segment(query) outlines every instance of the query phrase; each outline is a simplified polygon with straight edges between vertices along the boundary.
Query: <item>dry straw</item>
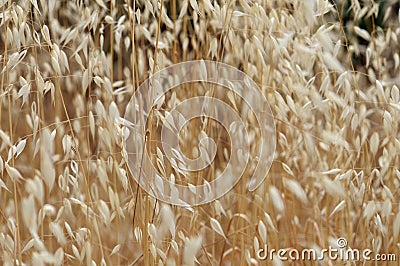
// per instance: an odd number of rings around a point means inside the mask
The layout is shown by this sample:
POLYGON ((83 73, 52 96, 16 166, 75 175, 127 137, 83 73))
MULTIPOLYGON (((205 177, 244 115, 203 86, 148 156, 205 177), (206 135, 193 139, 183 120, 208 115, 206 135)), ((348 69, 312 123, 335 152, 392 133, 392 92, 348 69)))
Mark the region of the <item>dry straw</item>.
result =
MULTIPOLYGON (((339 237, 345 237, 352 248, 370 248, 375 253, 398 253, 400 225, 399 189, 400 185, 400 149, 399 42, 400 27, 398 4, 394 1, 338 1, 318 0, 306 1, 188 0, 60 1, 26 0, 20 1, 0 0, 0 262, 4 265, 228 265, 265 264, 256 257, 257 247, 286 248, 325 248, 339 237), (150 197, 136 184, 127 167, 125 148, 129 122, 122 119, 125 106, 140 83, 156 71, 172 64, 194 59, 208 59, 226 63, 242 70, 256 82, 271 104, 277 131, 277 151, 266 182, 252 194, 246 190, 246 182, 251 176, 252 167, 247 168, 241 182, 229 193, 217 201, 203 206, 182 208, 167 205, 150 197)), ((146 148, 160 171, 160 178, 167 178, 176 183, 190 185, 210 182, 222 171, 232 150, 225 132, 210 120, 193 120, 182 132, 181 147, 187 156, 198 156, 198 135, 212 137, 219 146, 214 163, 209 169, 187 175, 172 168, 179 163, 165 160, 159 141, 159 129, 170 109, 185 99, 198 95, 218 96, 238 111, 251 128, 253 118, 234 95, 221 93, 217 88, 203 84, 187 84, 164 96, 151 115, 146 136, 146 148)), ((252 152, 256 152, 259 133, 256 128, 251 130, 252 152)), ((271 265, 290 265, 275 257, 271 265)), ((325 260, 324 265, 334 265, 338 262, 325 260)))

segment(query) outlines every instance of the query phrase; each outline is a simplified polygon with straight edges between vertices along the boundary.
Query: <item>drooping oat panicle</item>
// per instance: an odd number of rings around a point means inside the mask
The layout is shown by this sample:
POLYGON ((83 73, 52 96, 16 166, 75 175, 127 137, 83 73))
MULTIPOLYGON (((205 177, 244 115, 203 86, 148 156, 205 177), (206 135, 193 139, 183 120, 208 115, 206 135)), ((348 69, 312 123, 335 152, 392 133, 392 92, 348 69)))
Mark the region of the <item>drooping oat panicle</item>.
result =
MULTIPOLYGON (((321 0, 308 1, 210 0, 36 1, 0 1, 0 261, 6 265, 80 264, 95 265, 229 265, 262 264, 286 265, 277 255, 269 262, 258 259, 257 252, 267 244, 269 248, 313 248, 318 251, 336 245, 339 236, 345 238, 349 247, 397 254, 400 237, 399 178, 400 131, 399 52, 400 14, 397 1, 321 0), (265 162, 257 154, 272 143, 273 137, 263 142, 262 129, 250 107, 264 113, 265 107, 257 109, 259 98, 243 99, 234 90, 256 82, 259 91, 269 102, 275 129, 267 128, 268 137, 276 136, 276 151, 270 158, 273 163, 265 181, 253 193, 247 189, 253 177, 259 177, 255 167, 265 162), (204 95, 221 100, 244 120, 244 130, 236 135, 231 134, 237 126, 233 123, 226 128, 206 115, 186 121, 183 115, 171 116, 185 100, 204 95), (151 93, 175 83, 179 73, 172 73, 162 82, 156 72, 174 64, 199 59, 199 69, 185 69, 185 78, 198 70, 195 81, 182 84, 155 98, 147 120, 141 122, 147 102, 129 102, 132 96, 147 77, 152 81, 145 99, 151 99, 151 93), (207 205, 175 207, 148 196, 147 189, 179 201, 182 197, 201 201, 201 195, 211 196, 236 177, 232 172, 224 172, 234 154, 243 162, 248 154, 250 160, 239 181, 229 193, 207 205), (228 80, 221 89, 210 77, 222 70, 208 71, 206 60, 225 63, 242 71, 251 78, 228 80), (145 178, 153 185, 149 188, 129 169, 130 157, 136 154, 148 159, 145 164, 139 159, 136 166, 146 172, 152 165, 157 172, 145 178), (209 166, 199 171, 186 171, 190 160, 202 159, 209 166), (161 136, 163 125, 177 136, 177 146, 161 136), (247 133, 248 153, 237 148, 237 144, 247 133), (131 110, 137 119, 133 122, 124 117, 125 110, 131 110), (222 173, 229 177, 223 183, 213 182, 222 173), (143 136, 134 132, 139 127, 146 128, 143 136), (188 186, 184 196, 176 186, 188 186)), ((217 119, 229 118, 229 113, 214 108, 217 119)), ((214 110, 207 100, 200 111, 214 110)), ((336 261, 325 259, 328 264, 334 265, 336 261)))

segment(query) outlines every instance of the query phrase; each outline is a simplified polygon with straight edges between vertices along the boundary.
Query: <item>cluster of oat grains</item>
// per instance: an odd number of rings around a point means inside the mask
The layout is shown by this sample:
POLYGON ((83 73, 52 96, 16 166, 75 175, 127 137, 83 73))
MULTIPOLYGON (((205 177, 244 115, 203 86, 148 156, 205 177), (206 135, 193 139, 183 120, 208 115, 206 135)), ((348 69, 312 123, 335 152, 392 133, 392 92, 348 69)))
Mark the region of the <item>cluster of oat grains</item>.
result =
MULTIPOLYGON (((164 265, 226 265, 265 264, 257 256, 257 250, 266 244, 272 248, 326 248, 340 237, 346 238, 350 248, 369 248, 375 253, 398 253, 400 226, 399 188, 400 184, 400 149, 399 42, 400 28, 398 4, 394 1, 343 1, 313 0, 309 1, 205 0, 98 0, 50 1, 40 0, 0 1, 0 262, 5 265, 164 265), (226 63, 243 71, 256 82, 271 105, 276 126, 277 150, 267 180, 252 194, 246 188, 247 173, 230 193, 210 204, 186 208, 170 206, 152 198, 139 188, 130 174, 123 151, 127 135, 124 109, 133 93, 143 81, 157 71, 173 64, 194 59, 207 59, 226 63)), ((193 95, 193 89, 178 90, 164 97, 154 115, 153 125, 149 126, 149 138, 157 135, 157 123, 164 118, 167 109, 193 95)), ((169 178, 172 170, 163 160, 158 160, 158 166, 169 178)), ((185 138, 192 140, 198 132, 195 127, 186 129, 185 138)), ((290 265, 275 256, 273 265, 290 265)), ((163 157, 162 152, 153 147, 154 157, 163 157)), ((326 258, 326 265, 336 264, 326 258)), ((225 150, 218 158, 226 157, 225 150)))

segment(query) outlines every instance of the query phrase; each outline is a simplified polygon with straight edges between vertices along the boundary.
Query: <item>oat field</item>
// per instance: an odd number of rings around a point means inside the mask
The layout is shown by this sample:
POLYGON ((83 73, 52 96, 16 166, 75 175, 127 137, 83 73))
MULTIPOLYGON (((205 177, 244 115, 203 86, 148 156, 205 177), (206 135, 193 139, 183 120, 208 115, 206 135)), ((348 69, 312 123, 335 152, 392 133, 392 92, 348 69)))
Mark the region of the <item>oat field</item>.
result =
MULTIPOLYGON (((0 0, 0 265, 399 265, 400 257, 400 39, 400 4, 392 0, 80 0, 0 0), (157 87, 157 73, 171 65, 199 59, 201 70, 205 60, 226 64, 246 74, 269 104, 274 131, 269 131, 267 142, 262 142, 262 130, 255 125, 256 115, 250 112, 242 98, 220 86, 198 81, 177 86, 160 97, 148 113, 140 102, 131 104, 132 97, 147 79, 157 87), (247 153, 236 147, 241 135, 234 136, 217 121, 201 116, 181 124, 183 129, 175 137, 180 150, 165 148, 161 126, 167 123, 173 108, 196 96, 218 98, 235 111, 249 134, 247 153), (240 163, 246 154, 250 157, 241 175, 228 174, 229 179, 240 177, 232 190, 204 204, 182 204, 178 206, 154 195, 138 183, 148 182, 158 189, 165 180, 177 186, 188 187, 194 194, 189 200, 201 198, 203 194, 194 192, 201 184, 213 191, 211 184, 230 164, 228 158, 235 156, 240 163), (336 259, 321 252, 328 248, 370 250, 370 258, 336 259), (130 147, 136 147, 137 154, 146 155, 158 173, 154 176, 140 179, 147 166, 142 160, 136 162, 139 172, 133 170, 129 162, 130 147), (210 165, 197 171, 187 172, 180 162, 166 159, 172 151, 174 158, 206 158, 210 165), (272 165, 255 174, 255 165, 265 159, 256 155, 264 144, 269 150, 272 165), (286 257, 278 249, 286 250, 286 256, 313 249, 320 259, 286 257), (253 175, 267 177, 255 191, 247 188, 253 175), (130 130, 140 123, 146 129, 135 142, 130 130), (212 159, 203 152, 204 147, 214 147, 203 139, 216 143, 212 159), (132 121, 125 113, 130 109, 136 117, 148 116, 147 121, 132 121), (274 249, 272 257, 262 257, 274 249)), ((195 110, 197 105, 187 105, 184 110, 195 110)), ((145 96, 152 97, 150 88, 145 96)))

